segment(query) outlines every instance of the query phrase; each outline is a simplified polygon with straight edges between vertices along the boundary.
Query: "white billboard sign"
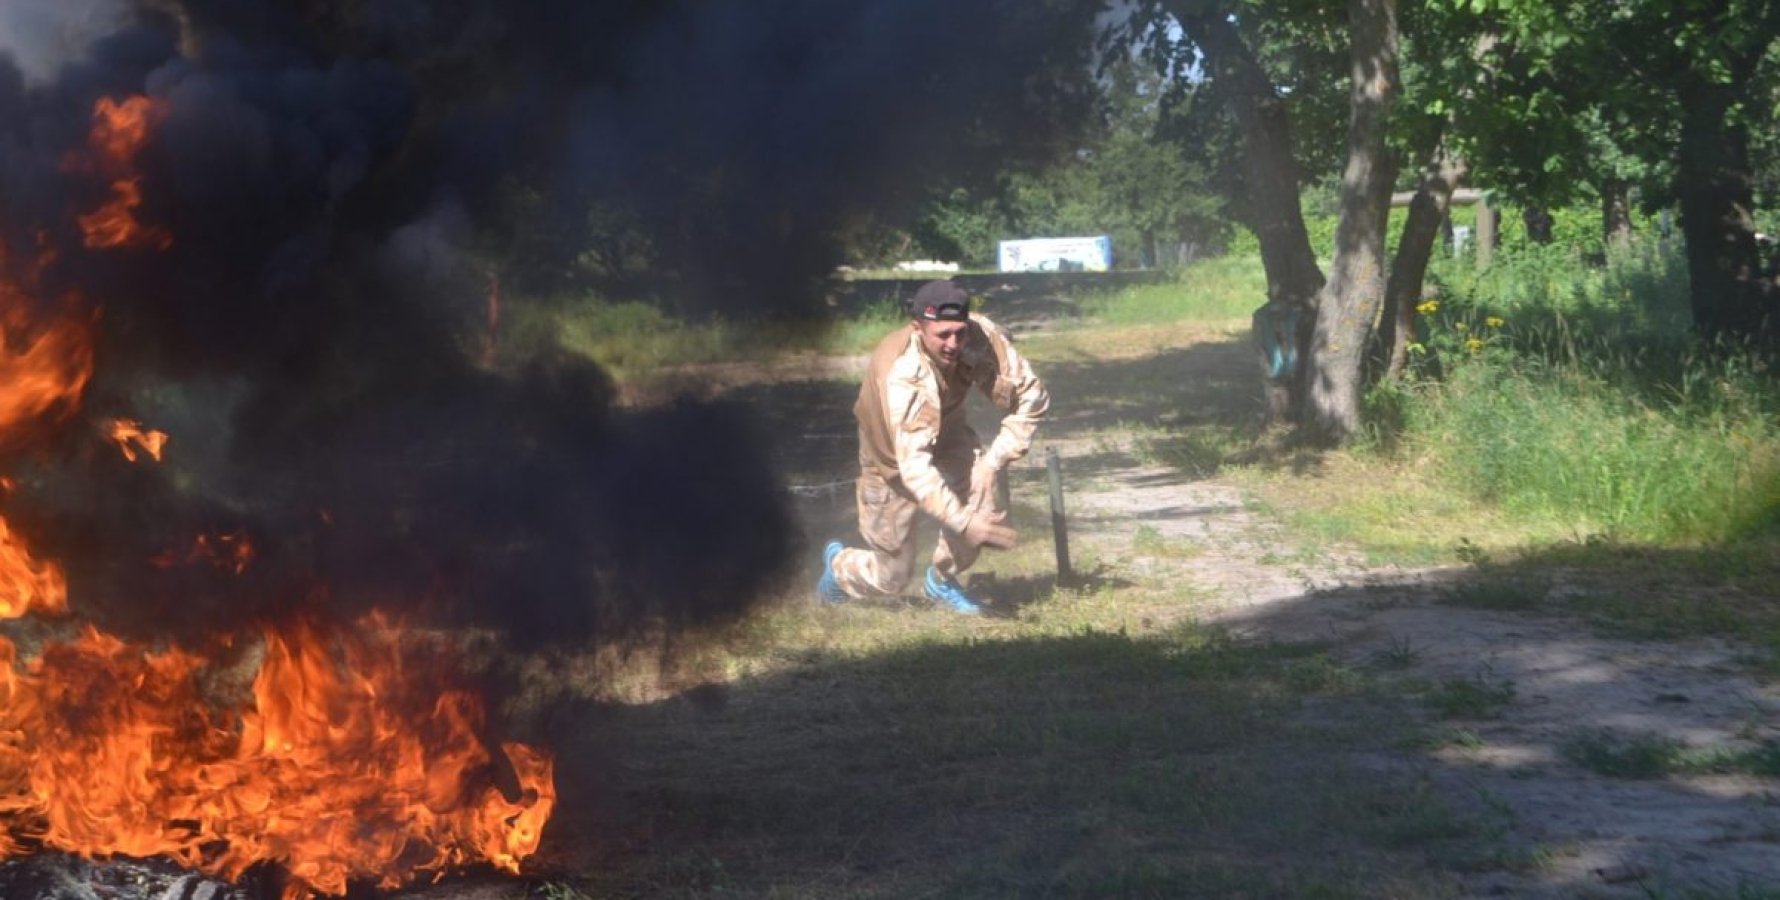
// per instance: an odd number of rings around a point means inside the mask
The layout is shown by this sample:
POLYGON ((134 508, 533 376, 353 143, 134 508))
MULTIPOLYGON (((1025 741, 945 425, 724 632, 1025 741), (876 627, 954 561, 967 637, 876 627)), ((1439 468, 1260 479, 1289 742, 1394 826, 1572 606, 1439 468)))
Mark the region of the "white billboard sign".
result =
POLYGON ((1112 266, 1112 252, 1110 235, 1088 237, 1049 238, 1001 241, 998 245, 998 269, 1002 272, 1049 272, 1072 271, 1105 272, 1112 266))

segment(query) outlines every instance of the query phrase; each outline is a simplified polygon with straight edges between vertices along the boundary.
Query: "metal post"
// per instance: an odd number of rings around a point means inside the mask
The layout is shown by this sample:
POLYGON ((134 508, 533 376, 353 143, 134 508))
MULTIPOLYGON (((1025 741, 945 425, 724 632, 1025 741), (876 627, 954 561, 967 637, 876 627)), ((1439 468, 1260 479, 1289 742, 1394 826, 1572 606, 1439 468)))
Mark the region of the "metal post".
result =
POLYGON ((1066 518, 1063 496, 1060 458, 1055 446, 1047 448, 1047 464, 1049 479, 1050 502, 1057 568, 1057 584, 1062 585, 1072 584, 1074 580, 1069 557, 1066 518))

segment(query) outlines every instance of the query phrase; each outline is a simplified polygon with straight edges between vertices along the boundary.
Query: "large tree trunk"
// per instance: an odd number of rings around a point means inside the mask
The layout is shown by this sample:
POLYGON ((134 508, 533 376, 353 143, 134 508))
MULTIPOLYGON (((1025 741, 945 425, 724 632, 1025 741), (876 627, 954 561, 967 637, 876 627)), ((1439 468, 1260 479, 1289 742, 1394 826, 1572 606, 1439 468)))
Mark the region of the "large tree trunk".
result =
POLYGON ((1305 404, 1307 367, 1302 363, 1315 315, 1317 296, 1324 282, 1304 224, 1299 197, 1299 180, 1287 110, 1273 83, 1226 14, 1207 10, 1192 0, 1165 0, 1165 6, 1206 58, 1206 67, 1228 95, 1242 136, 1249 225, 1257 235, 1268 284, 1268 302, 1254 315, 1255 336, 1260 354, 1269 424, 1297 421, 1305 404))
POLYGON ((1348 0, 1351 57, 1350 122, 1335 251, 1330 276, 1321 293, 1308 362, 1310 383, 1308 415, 1300 423, 1306 438, 1323 443, 1339 443, 1358 430, 1363 354, 1383 300, 1385 284, 1385 238, 1393 171, 1386 143, 1386 127, 1393 98, 1398 89, 1396 0, 1348 0))
POLYGON ((1443 140, 1436 147, 1427 166, 1423 169, 1416 193, 1412 199, 1387 284, 1380 342, 1387 355, 1384 377, 1398 379, 1406 366, 1408 338, 1412 331, 1415 309, 1420 300, 1427 267, 1449 211, 1452 195, 1467 169, 1465 162, 1450 152, 1443 140))
POLYGON ((1724 335, 1773 337, 1780 323, 1776 316, 1776 284, 1763 277, 1752 217, 1753 195, 1747 128, 1732 116, 1740 85, 1712 83, 1697 77, 1684 82, 1678 92, 1684 114, 1678 162, 1677 185, 1689 273, 1694 324, 1709 338, 1724 335))

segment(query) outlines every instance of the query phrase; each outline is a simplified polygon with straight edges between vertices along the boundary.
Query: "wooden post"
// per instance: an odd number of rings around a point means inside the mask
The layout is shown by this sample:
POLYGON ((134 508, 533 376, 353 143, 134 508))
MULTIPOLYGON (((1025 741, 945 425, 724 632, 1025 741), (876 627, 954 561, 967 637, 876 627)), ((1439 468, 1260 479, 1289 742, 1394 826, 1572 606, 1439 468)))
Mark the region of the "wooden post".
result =
POLYGON ((1496 212, 1488 203, 1486 198, 1479 198, 1476 209, 1476 266, 1480 269, 1487 268, 1491 263, 1498 230, 1498 217, 1496 212))
POLYGON ((1047 464, 1049 480, 1051 517, 1053 528, 1057 569, 1057 582, 1059 586, 1072 584, 1074 580, 1069 557, 1066 519, 1063 498, 1060 458, 1055 446, 1047 448, 1047 464))

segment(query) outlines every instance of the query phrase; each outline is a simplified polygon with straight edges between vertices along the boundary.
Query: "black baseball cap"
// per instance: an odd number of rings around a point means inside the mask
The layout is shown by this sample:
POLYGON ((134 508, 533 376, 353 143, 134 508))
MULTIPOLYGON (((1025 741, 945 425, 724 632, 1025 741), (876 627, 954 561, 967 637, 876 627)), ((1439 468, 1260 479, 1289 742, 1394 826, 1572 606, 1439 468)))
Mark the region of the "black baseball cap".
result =
POLYGON ((969 296, 962 288, 949 281, 940 280, 927 283, 916 292, 910 303, 911 316, 915 318, 938 321, 968 321, 969 296))

